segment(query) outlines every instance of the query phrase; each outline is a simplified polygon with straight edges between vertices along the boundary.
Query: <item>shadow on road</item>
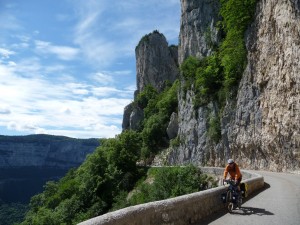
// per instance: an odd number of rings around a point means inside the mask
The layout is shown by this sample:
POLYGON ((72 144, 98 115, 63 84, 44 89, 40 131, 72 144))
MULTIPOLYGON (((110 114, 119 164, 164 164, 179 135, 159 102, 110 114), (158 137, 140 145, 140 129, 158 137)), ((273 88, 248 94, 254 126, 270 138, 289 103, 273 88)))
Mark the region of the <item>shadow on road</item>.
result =
POLYGON ((271 212, 267 211, 266 210, 261 208, 247 207, 242 207, 238 210, 233 212, 232 214, 241 215, 256 215, 260 216, 269 215, 275 215, 271 212))
MULTIPOLYGON (((274 215, 273 213, 268 211, 264 209, 251 207, 243 207, 243 204, 241 208, 242 209, 237 210, 231 214, 240 215, 257 215, 261 216, 268 215, 274 215)), ((228 213, 227 209, 223 209, 214 213, 210 216, 204 219, 197 224, 206 225, 210 224, 214 221, 218 219, 228 213)), ((247 202, 249 200, 254 197, 258 195, 262 192, 270 188, 270 186, 269 184, 265 182, 263 188, 253 193, 249 196, 248 197, 243 199, 243 203, 247 202)))

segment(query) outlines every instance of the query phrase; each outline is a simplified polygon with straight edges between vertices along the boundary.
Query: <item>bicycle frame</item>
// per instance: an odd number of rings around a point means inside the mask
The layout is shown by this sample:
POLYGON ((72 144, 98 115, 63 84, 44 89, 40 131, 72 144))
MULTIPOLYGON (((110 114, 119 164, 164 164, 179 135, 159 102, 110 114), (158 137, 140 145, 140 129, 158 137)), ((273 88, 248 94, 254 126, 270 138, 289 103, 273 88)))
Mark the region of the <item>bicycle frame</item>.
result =
POLYGON ((242 197, 238 191, 238 187, 237 186, 233 180, 224 180, 229 186, 226 192, 226 200, 225 205, 230 213, 236 208, 240 208, 242 203, 242 197))

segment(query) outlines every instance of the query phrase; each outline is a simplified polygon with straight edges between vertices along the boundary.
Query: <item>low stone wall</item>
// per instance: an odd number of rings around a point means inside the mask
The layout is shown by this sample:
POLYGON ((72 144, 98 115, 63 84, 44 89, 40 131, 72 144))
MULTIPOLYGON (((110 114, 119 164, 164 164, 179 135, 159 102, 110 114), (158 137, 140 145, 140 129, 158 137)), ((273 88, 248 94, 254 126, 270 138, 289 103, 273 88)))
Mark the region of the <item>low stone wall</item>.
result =
MULTIPOLYGON (((221 186, 219 187, 170 199, 159 201, 142 204, 126 208, 109 213, 103 215, 80 223, 79 225, 154 225, 178 225, 195 224, 207 216, 219 210, 224 207, 220 197, 221 193, 226 191, 226 186, 221 186)), ((249 177, 242 181, 248 185, 248 195, 264 187, 264 178, 260 175, 250 172, 242 171, 243 177, 249 177)), ((204 173, 219 175, 223 173, 224 168, 201 168, 204 173)))

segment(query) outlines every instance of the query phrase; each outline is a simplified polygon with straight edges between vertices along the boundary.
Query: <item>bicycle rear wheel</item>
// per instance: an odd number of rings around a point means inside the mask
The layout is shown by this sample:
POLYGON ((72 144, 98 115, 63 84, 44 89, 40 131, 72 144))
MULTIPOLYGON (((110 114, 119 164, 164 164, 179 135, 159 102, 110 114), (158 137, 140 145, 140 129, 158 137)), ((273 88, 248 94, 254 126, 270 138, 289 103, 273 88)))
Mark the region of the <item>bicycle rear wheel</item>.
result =
POLYGON ((243 195, 239 194, 238 201, 238 208, 241 208, 242 202, 242 196, 243 195))

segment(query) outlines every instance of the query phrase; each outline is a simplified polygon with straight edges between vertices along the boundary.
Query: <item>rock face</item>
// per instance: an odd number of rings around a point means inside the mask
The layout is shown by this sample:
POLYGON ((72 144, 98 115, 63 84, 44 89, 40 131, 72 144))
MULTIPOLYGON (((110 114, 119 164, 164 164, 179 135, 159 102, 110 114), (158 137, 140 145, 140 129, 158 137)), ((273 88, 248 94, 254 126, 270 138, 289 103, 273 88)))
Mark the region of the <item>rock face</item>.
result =
POLYGON ((181 23, 179 39, 179 46, 178 50, 179 64, 181 64, 186 58, 190 56, 194 56, 198 58, 202 58, 206 56, 211 54, 212 46, 219 42, 220 38, 220 34, 216 28, 216 23, 220 20, 219 15, 219 9, 220 5, 218 0, 204 0, 198 1, 192 0, 181 0, 181 23))
POLYGON ((247 36, 248 60, 248 65, 240 85, 240 89, 237 98, 237 105, 234 119, 228 130, 229 146, 232 152, 232 155, 248 167, 261 168, 268 168, 272 170, 285 170, 299 167, 300 157, 300 40, 300 20, 299 1, 279 1, 272 0, 268 1, 259 1, 256 18, 247 36))
POLYGON ((28 136, 0 136, 0 168, 32 167, 42 167, 65 168, 77 167, 84 161, 87 154, 92 153, 100 143, 98 139, 76 139, 58 136, 42 135, 30 135, 28 136))
POLYGON ((170 122, 169 123, 166 132, 167 130, 168 137, 169 139, 173 139, 173 138, 177 137, 178 133, 178 115, 174 112, 173 112, 170 118, 170 122))
MULTIPOLYGON (((258 2, 254 21, 245 36, 246 44, 248 51, 248 64, 240 83, 237 98, 229 99, 221 116, 222 137, 220 142, 216 144, 207 137, 209 118, 218 112, 217 107, 212 103, 195 111, 193 104, 194 94, 193 90, 188 91, 184 99, 182 96, 182 89, 179 99, 178 119, 179 127, 178 134, 181 140, 181 145, 170 152, 168 160, 171 164, 177 164, 192 163, 200 165, 210 165, 223 166, 229 157, 235 158, 242 168, 257 169, 266 169, 276 171, 296 170, 300 168, 300 60, 300 12, 299 1, 288 1, 264 0, 258 2)), ((205 39, 205 29, 209 26, 217 40, 218 35, 214 27, 216 22, 218 6, 212 3, 217 1, 193 1, 181 0, 182 10, 182 19, 180 33, 179 58, 180 63, 191 54, 199 58, 209 55, 210 50, 205 39)))
MULTIPOLYGON (((181 144, 169 154, 168 162, 172 164, 180 164, 191 163, 199 165, 213 165, 218 164, 215 154, 215 144, 207 137, 209 117, 217 113, 215 105, 212 103, 205 107, 200 107, 196 112, 193 103, 195 98, 195 94, 193 90, 189 90, 185 94, 185 90, 181 89, 178 99, 178 134, 181 144)), ((181 17, 180 36, 178 51, 178 57, 180 65, 187 57, 191 56, 202 58, 208 56, 213 52, 212 49, 220 40, 220 34, 216 27, 216 23, 220 20, 219 15, 219 1, 204 0, 202 1, 195 1, 181 0, 181 17)))
POLYGON ((145 36, 144 36, 136 48, 136 59, 137 81, 137 86, 138 92, 143 91, 146 85, 151 85, 159 91, 163 90, 165 81, 170 81, 172 84, 179 75, 178 66, 177 47, 173 46, 169 47, 164 35, 156 31, 145 36))
POLYGON ((123 131, 124 130, 130 129, 130 116, 134 108, 133 104, 132 103, 128 105, 124 108, 123 118, 122 127, 123 131))

